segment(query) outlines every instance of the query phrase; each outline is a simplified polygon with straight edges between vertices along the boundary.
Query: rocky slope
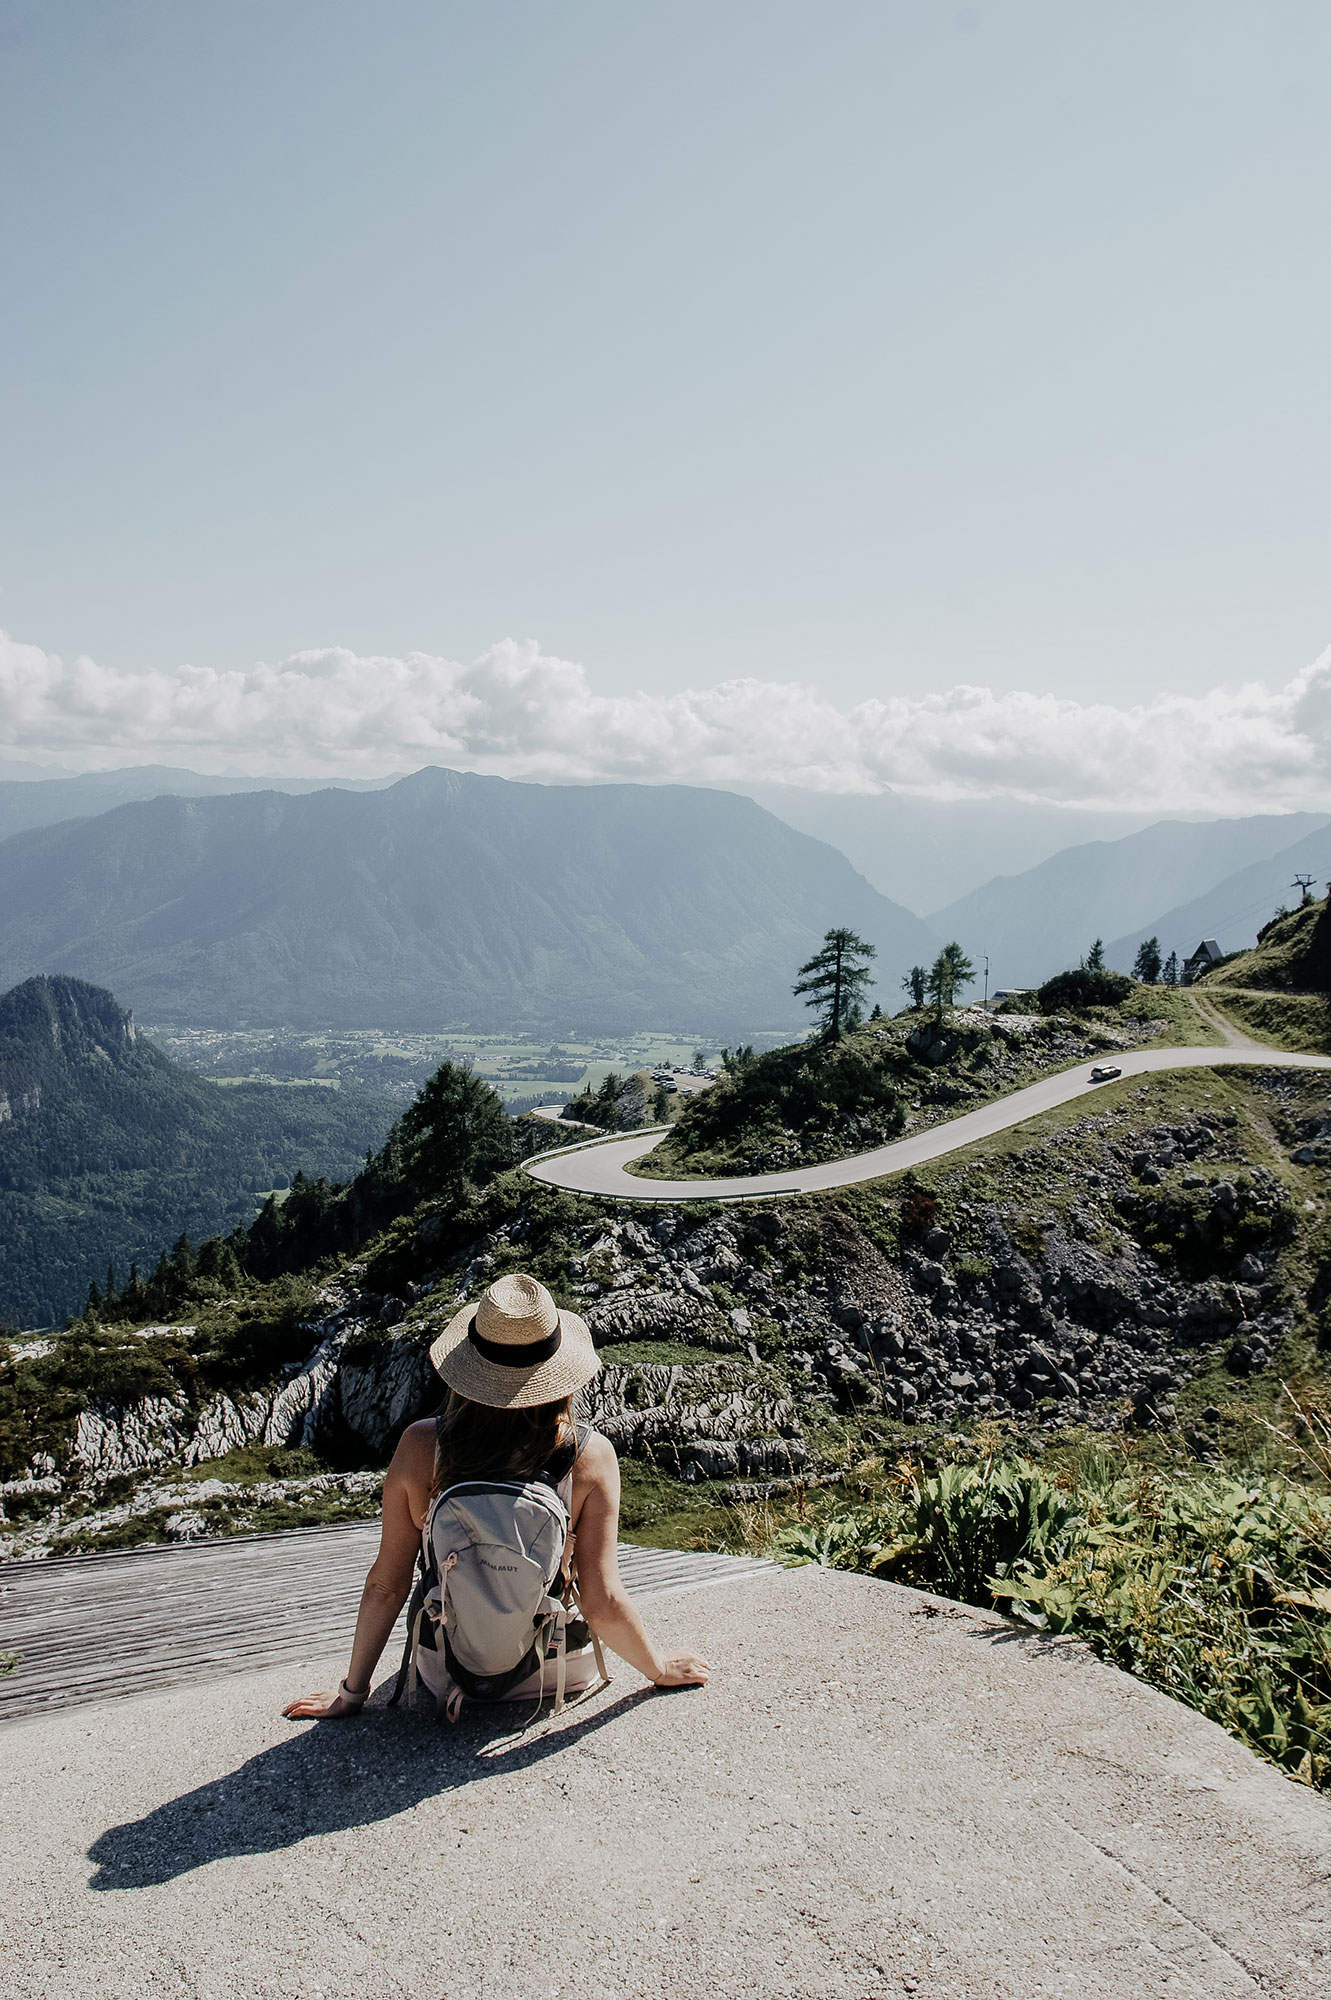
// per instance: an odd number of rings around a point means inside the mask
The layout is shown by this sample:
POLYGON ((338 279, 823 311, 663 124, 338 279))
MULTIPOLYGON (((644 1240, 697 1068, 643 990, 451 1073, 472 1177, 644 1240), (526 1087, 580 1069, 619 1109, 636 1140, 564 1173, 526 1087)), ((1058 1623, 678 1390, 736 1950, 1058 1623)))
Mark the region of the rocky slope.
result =
POLYGON ((1089 1114, 1071 1107, 936 1169, 817 1199, 649 1212, 573 1200, 510 1175, 476 1203, 465 1222, 420 1210, 310 1295, 280 1365, 263 1368, 261 1341, 248 1379, 201 1387, 219 1336, 188 1326, 145 1328, 118 1338, 170 1362, 153 1395, 115 1398, 86 1389, 77 1411, 35 1372, 59 1359, 17 1350, 0 1370, 0 1396, 28 1401, 27 1457, 0 1492, 9 1523, 0 1549, 15 1554, 288 1522, 299 1504, 323 1519, 373 1506, 374 1478, 402 1424, 435 1404, 426 1348, 441 1322, 501 1269, 532 1268, 588 1318, 607 1365, 588 1393, 587 1412, 629 1459, 718 1502, 751 1500, 840 1474, 862 1449, 898 1438, 927 1453, 956 1428, 1003 1420, 1031 1440, 1069 1424, 1181 1434, 1196 1457, 1213 1455, 1232 1411, 1293 1369, 1324 1369, 1331 1244, 1326 1218, 1331 1098, 1323 1078, 1201 1071, 1110 1087, 1089 1114), (320 1454, 295 1485, 280 1479, 283 1450, 320 1454), (238 1480, 232 1473, 255 1445, 279 1455, 238 1480), (191 1486, 182 1469, 203 1466, 212 1484, 191 1486))

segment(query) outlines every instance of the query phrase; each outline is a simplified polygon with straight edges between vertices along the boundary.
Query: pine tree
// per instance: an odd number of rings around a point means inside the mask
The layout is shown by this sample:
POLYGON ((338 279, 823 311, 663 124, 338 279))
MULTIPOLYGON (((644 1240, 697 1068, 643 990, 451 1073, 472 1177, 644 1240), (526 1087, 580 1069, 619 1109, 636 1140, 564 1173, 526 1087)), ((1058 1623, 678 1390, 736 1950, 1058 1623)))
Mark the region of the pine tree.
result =
POLYGON ((917 1010, 923 1009, 927 995, 929 974, 926 968, 920 965, 914 965, 902 979, 902 987, 910 994, 912 1006, 917 1010))
POLYGON ((1084 969, 1091 971, 1105 971, 1104 945, 1102 938, 1096 938, 1086 958, 1083 962, 1084 969))
POLYGON ((975 979, 975 967, 957 942, 953 941, 945 946, 931 968, 927 980, 927 995, 936 1003, 937 1019, 941 1024, 946 1009, 954 1004, 957 992, 975 979))
POLYGON ((868 964, 876 955, 876 949, 851 930, 837 927, 824 934, 822 949, 801 967, 792 992, 820 1015, 823 1033, 830 1039, 839 1039, 853 1009, 861 1008, 870 977, 868 964))
POLYGON ((466 1066, 446 1061, 430 1078, 400 1121, 407 1173, 417 1192, 422 1196, 469 1181, 480 1183, 514 1162, 513 1130, 498 1093, 466 1066))
POLYGON ((1179 963, 1176 951, 1171 951, 1164 965, 1163 972, 1163 983, 1172 987, 1178 986, 1180 979, 1179 963))
POLYGON ((1151 937, 1139 946, 1133 965, 1133 977, 1144 983, 1154 984, 1160 981, 1162 960, 1158 937, 1151 937))

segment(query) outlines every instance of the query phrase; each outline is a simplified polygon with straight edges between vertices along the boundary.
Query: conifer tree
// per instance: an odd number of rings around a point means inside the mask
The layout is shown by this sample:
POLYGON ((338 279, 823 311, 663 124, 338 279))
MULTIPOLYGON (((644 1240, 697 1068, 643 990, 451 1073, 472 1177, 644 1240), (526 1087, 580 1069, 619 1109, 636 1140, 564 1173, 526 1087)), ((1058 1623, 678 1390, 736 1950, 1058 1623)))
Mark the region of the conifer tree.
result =
POLYGON ((957 993, 965 986, 973 982, 975 975, 974 965, 957 942, 953 941, 944 946, 929 972, 927 983, 927 994, 935 1003, 937 1020, 941 1024, 946 1009, 954 1004, 957 993))
POLYGON ((869 965, 877 950, 848 928, 835 928, 825 933, 821 950, 802 966, 792 992, 818 1014, 823 1032, 830 1040, 839 1039, 853 1011, 858 1010, 862 1019, 863 996, 870 980, 869 965))
POLYGON ((514 1153, 512 1128, 498 1093, 465 1065, 445 1061, 426 1083, 399 1123, 409 1177, 421 1195, 468 1181, 479 1183, 513 1163, 514 1153))
POLYGON ((1154 984, 1160 981, 1162 966, 1162 960, 1158 937, 1151 937, 1139 946, 1133 965, 1133 977, 1143 983, 1154 984))

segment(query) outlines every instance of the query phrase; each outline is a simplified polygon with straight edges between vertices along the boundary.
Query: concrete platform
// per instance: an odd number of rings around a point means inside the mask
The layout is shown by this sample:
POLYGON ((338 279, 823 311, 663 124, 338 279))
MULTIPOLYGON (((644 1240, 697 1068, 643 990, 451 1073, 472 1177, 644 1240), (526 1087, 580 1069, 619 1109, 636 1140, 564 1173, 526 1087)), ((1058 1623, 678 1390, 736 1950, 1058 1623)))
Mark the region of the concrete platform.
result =
POLYGON ((669 1644, 703 1649, 716 1670, 708 1689, 659 1695, 629 1672, 558 1722, 515 1736, 510 1716, 471 1714, 456 1730, 379 1706, 345 1725, 291 1725, 278 1712, 290 1695, 334 1683, 345 1654, 9 1723, 0 1732, 1 1959, 5 2000, 287 2000, 647 2000, 875 2000, 910 1992, 936 2000, 1149 2000, 1149 1996, 1323 2000, 1331 1990, 1331 1810, 1194 1715, 1073 1648, 1018 1635, 1001 1621, 865 1578, 801 1569, 661 1597, 646 1610, 669 1644))

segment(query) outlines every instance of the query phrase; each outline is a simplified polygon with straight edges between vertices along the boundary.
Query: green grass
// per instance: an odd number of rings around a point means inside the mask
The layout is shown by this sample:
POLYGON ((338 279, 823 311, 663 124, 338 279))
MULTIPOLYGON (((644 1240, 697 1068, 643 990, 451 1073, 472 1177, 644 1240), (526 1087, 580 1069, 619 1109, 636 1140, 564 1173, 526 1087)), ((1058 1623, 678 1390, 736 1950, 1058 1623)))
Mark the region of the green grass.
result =
MULTIPOLYGON (((1049 1202, 1069 1193, 1068 1170, 1094 1166, 1104 1146, 1104 1134, 1095 1129, 1080 1134, 1072 1130, 1088 1119, 1116 1114, 1124 1133, 1201 1114, 1215 1118, 1232 1109, 1242 1122, 1246 1154, 1252 1163, 1275 1164, 1280 1155, 1263 1132, 1263 1114, 1241 1081, 1232 1081, 1233 1071, 1202 1069, 1129 1078, 1105 1085, 1090 1098, 1082 1098, 1040 1114, 910 1173, 913 1181, 937 1196, 1047 1210, 1049 1202), (1067 1135, 1067 1151, 1046 1153, 1041 1143, 1067 1135), (1013 1165, 1018 1160, 1027 1171, 1014 1180, 1013 1165)), ((868 1201, 897 1189, 905 1176, 898 1174, 838 1194, 838 1200, 853 1192, 868 1201)))
POLYGON ((709 1363, 716 1358, 710 1351, 671 1340, 640 1340, 612 1343, 601 1347, 598 1351, 602 1362, 611 1365, 652 1365, 693 1367, 709 1363))
POLYGON ((1270 991, 1301 991, 1325 994, 1331 987, 1331 901, 1312 901, 1266 925, 1255 949, 1232 956, 1199 983, 1206 989, 1214 985, 1270 991))
POLYGON ((1185 991, 1162 985, 1137 987, 1115 1012, 1127 1019, 1140 1021, 1161 1020, 1165 1025, 1147 1047, 1182 1046, 1212 1046, 1221 1044, 1222 1037, 1204 1018, 1185 991))
POLYGON ((621 1461, 622 1484, 620 1530, 622 1540, 639 1545, 681 1549, 702 1548, 733 1549, 740 1545, 740 1532, 733 1506, 726 1503, 723 1488, 714 1482, 690 1483, 675 1479, 651 1466, 627 1459, 621 1461))
POLYGON ((217 1480, 232 1483, 258 1483, 309 1477, 336 1469, 309 1446, 283 1447, 255 1443, 233 1449, 221 1457, 198 1463, 178 1475, 189 1481, 217 1480))
MULTIPOLYGON (((1086 1046, 1053 1061, 1040 1035, 1002 1076, 994 1071, 996 1045, 986 1028, 962 1014, 950 1026, 958 1045, 950 1060, 935 1070, 915 1059, 904 1045, 907 1032, 927 1016, 910 1012, 853 1032, 826 1054, 816 1081, 809 1066, 814 1043, 775 1050, 750 1070, 724 1076, 698 1105, 686 1109, 677 1131, 626 1169, 628 1175, 651 1179, 724 1177, 751 1171, 750 1162, 795 1133, 801 1146, 800 1166, 847 1157, 897 1137, 886 1094, 894 1092, 912 1134, 1014 1094, 1041 1079, 1078 1067, 1093 1056, 1113 1060, 1112 1030, 1130 1023, 1159 1022, 1158 1032, 1143 1047, 1221 1046, 1222 1037, 1182 992, 1164 986, 1136 986, 1120 1007, 1091 1009, 1074 1027, 1086 1046), (818 1135, 844 1128, 846 1137, 818 1144, 818 1135)), ((1051 1019, 1042 1034, 1058 1035, 1058 1023, 1051 1019)))
POLYGON ((1304 1053, 1331 1054, 1331 998, 1323 994, 1254 991, 1222 986, 1205 986, 1206 999, 1246 1034, 1280 1048, 1304 1053))

